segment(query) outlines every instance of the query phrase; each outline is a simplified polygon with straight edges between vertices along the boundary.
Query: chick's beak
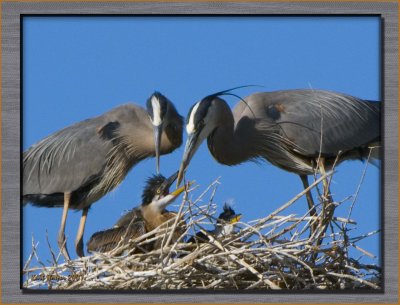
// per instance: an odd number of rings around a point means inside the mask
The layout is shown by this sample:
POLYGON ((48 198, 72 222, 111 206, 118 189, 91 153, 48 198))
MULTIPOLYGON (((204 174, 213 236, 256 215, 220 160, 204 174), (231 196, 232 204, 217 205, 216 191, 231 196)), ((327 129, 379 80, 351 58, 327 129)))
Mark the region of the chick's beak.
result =
POLYGON ((231 223, 229 224, 234 224, 240 221, 240 220, 242 216, 242 214, 237 214, 235 215, 231 218, 229 222, 231 223))
POLYGON ((160 210, 162 210, 166 208, 166 206, 173 202, 184 190, 190 186, 193 182, 189 182, 186 186, 183 186, 179 188, 168 194, 169 187, 173 184, 176 179, 178 175, 178 171, 170 177, 165 181, 161 187, 163 192, 165 191, 167 194, 154 203, 160 210))

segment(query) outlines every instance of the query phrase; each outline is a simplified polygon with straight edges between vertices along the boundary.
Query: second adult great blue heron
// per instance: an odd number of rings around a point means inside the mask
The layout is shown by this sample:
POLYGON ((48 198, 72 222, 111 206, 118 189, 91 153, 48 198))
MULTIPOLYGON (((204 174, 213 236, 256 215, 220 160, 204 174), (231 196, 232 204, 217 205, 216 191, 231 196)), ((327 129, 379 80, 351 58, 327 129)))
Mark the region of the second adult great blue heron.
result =
MULTIPOLYGON (((186 129, 188 136, 178 178, 178 186, 193 156, 203 141, 207 138, 208 148, 215 159, 220 163, 227 165, 235 165, 247 161, 262 158, 283 169, 297 174, 301 177, 304 187, 308 187, 307 175, 313 174, 318 167, 317 160, 322 157, 327 168, 331 167, 339 155, 339 161, 350 159, 362 159, 368 156, 369 148, 378 144, 380 140, 380 103, 363 100, 344 94, 321 90, 309 90, 305 89, 255 93, 247 97, 234 108, 232 112, 229 106, 220 96, 230 94, 230 90, 224 91, 207 96, 192 106, 187 116, 186 129)), ((307 197, 310 212, 313 208, 312 196, 308 192, 307 197)))
POLYGON ((58 238, 58 244, 65 257, 70 258, 65 243, 65 227, 68 209, 82 210, 82 215, 75 243, 77 254, 83 257, 83 243, 82 239, 88 210, 91 205, 117 186, 122 181, 133 166, 145 158, 156 156, 158 160, 160 154, 170 153, 181 145, 183 120, 176 110, 173 104, 162 94, 156 92, 147 100, 147 110, 135 104, 126 104, 115 108, 97 117, 85 120, 65 128, 45 138, 28 149, 23 155, 23 197, 24 205, 28 202, 40 207, 63 207, 63 213, 58 238))

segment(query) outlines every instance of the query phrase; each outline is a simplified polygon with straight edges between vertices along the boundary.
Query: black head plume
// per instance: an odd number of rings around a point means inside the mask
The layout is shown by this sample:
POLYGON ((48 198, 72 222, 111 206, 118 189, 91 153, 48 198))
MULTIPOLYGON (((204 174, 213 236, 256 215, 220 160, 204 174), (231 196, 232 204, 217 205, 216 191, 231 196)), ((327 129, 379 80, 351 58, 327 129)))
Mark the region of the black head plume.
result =
POLYGON ((255 117, 255 115, 251 108, 243 98, 231 92, 231 91, 242 88, 251 87, 263 87, 259 85, 242 85, 244 86, 239 86, 225 90, 206 96, 202 101, 206 100, 210 100, 210 102, 215 98, 222 96, 232 96, 236 97, 245 103, 255 117))
POLYGON ((194 115, 193 122, 197 127, 198 122, 204 119, 204 118, 207 114, 209 108, 213 99, 218 96, 208 96, 204 98, 198 103, 193 104, 190 109, 187 116, 186 120, 186 124, 189 124, 190 117, 194 107, 198 104, 195 114, 194 115))
POLYGON ((205 97, 200 101, 192 105, 190 109, 186 118, 186 124, 188 125, 192 119, 193 126, 196 126, 196 129, 201 129, 203 125, 202 123, 207 115, 213 100, 225 95, 230 95, 236 97, 245 103, 250 109, 254 116, 253 112, 244 99, 239 96, 230 92, 233 90, 246 87, 257 86, 255 85, 246 85, 244 86, 240 86, 225 90, 215 93, 209 95, 205 97), (191 112, 196 111, 193 113, 191 112))

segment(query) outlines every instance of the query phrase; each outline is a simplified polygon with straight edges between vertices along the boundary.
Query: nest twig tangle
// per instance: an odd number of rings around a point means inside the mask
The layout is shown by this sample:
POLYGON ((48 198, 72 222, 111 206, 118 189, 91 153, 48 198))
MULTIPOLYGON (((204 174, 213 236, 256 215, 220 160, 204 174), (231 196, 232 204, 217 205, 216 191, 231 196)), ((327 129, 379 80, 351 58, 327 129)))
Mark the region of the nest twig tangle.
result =
MULTIPOLYGON (((327 202, 323 195, 320 196, 316 216, 309 216, 308 210, 302 215, 288 214, 288 208, 298 203, 298 199, 304 195, 305 190, 265 217, 247 222, 239 222, 234 233, 217 238, 207 233, 206 228, 208 224, 216 222, 214 196, 219 183, 218 179, 212 183, 195 199, 191 198, 192 189, 187 191, 180 205, 178 217, 150 232, 125 244, 121 243, 108 253, 97 253, 78 259, 66 262, 48 245, 51 252, 53 261, 50 266, 41 262, 37 253, 37 245, 32 239, 32 252, 23 269, 23 287, 28 288, 93 290, 99 289, 122 290, 200 290, 204 289, 223 290, 277 290, 281 289, 300 290, 360 290, 381 290, 381 269, 379 265, 364 264, 357 258, 351 257, 350 248, 356 249, 363 255, 375 257, 359 246, 358 242, 379 232, 379 230, 356 236, 351 235, 357 225, 355 220, 350 219, 355 200, 351 201, 350 212, 344 217, 336 217, 329 213, 329 206, 336 207, 346 202, 327 202), (200 231, 209 236, 209 242, 187 242, 190 236, 200 231), (146 246, 158 240, 162 247, 146 252, 146 246), (171 236, 177 232, 181 232, 178 240, 171 236)), ((309 189, 317 187, 324 181, 329 181, 331 172, 316 179, 309 189)))

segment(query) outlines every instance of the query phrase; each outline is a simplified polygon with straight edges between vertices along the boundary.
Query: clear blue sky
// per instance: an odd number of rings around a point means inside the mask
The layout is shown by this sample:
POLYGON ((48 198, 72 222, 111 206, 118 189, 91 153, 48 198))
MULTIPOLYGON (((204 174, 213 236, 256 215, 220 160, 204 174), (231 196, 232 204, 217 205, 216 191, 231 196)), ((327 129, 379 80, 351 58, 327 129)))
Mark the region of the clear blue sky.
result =
MULTIPOLYGON (((147 17, 56 17, 25 17, 23 25, 24 70, 23 75, 23 150, 48 135, 75 122, 98 115, 122 103, 131 102, 144 106, 146 100, 154 90, 159 90, 173 101, 181 114, 185 117, 192 104, 208 94, 241 85, 258 84, 265 88, 248 88, 234 91, 243 97, 256 91, 267 91, 302 88, 326 89, 345 93, 369 100, 380 100, 379 17, 147 17)), ((246 163, 231 168, 215 162, 204 143, 193 159, 187 173, 188 179, 194 179, 202 186, 192 195, 196 197, 219 175, 221 184, 215 198, 220 211, 225 200, 234 200, 235 211, 244 214, 243 222, 265 216, 303 190, 297 175, 283 171, 269 164, 246 163)), ((93 205, 89 213, 84 240, 85 244, 94 232, 111 227, 123 212, 138 205, 145 179, 155 172, 155 160, 149 159, 137 165, 119 187, 93 205)), ((40 243, 38 251, 42 260, 51 259, 44 236, 47 229, 52 247, 57 250, 57 236, 62 208, 45 209, 28 206, 23 209, 24 233, 23 262, 30 254, 32 233, 40 243)), ((370 165, 352 216, 358 223, 358 233, 365 233, 379 228, 379 168, 370 165)), ((339 165, 332 186, 333 197, 338 201, 355 193, 365 164, 355 161, 339 165)), ((178 169, 183 152, 184 144, 175 153, 161 157, 161 171, 167 176, 178 169)), ((75 258, 74 241, 81 213, 69 212, 66 231, 70 255, 75 258)), ((379 235, 358 244, 373 253, 379 254, 379 235)), ((306 202, 304 198, 289 211, 301 215, 306 211, 306 202)), ((349 201, 336 211, 336 216, 347 216, 349 201)), ((226 98, 234 106, 238 99, 226 98)), ((363 254, 356 251, 352 254, 357 257, 363 254)), ((378 262, 367 258, 365 262, 378 262)))

